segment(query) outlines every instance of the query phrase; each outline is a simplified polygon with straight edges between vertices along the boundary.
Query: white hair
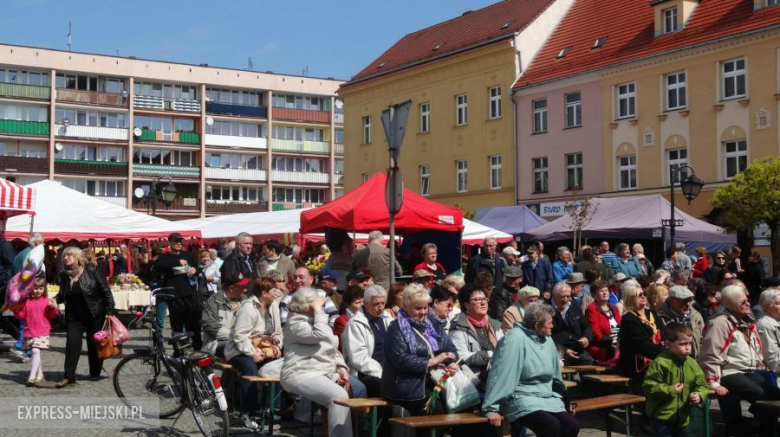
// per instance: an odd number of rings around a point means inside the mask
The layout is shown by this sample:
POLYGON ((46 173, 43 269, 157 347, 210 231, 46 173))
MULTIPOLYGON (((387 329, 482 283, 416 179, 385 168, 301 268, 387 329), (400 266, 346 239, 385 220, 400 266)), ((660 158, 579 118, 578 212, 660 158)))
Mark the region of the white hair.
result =
POLYGON ((28 241, 29 245, 36 246, 37 246, 44 243, 44 238, 42 234, 37 232, 34 232, 29 235, 28 241))
POLYGON ((369 243, 375 243, 381 244, 383 240, 384 237, 382 232, 378 230, 374 230, 369 233, 368 237, 369 243))
POLYGON ((566 291, 570 291, 571 287, 568 283, 564 281, 560 281, 553 286, 552 293, 554 295, 558 295, 566 291))
POLYGON ((387 297, 387 291, 381 285, 375 284, 366 288, 364 292, 364 299, 366 302, 370 302, 371 298, 376 297, 387 297))
POLYGON ((745 294, 745 290, 741 286, 735 285, 730 285, 725 287, 721 291, 721 301, 723 305, 726 309, 734 311, 738 309, 740 305, 740 301, 745 294))
POLYGON ((772 287, 773 288, 768 288, 762 292, 759 298, 759 303, 761 307, 765 309, 769 307, 774 301, 777 296, 780 295, 780 289, 772 287))
POLYGON ((287 306, 289 311, 303 314, 307 313, 310 307, 310 303, 314 301, 318 294, 315 289, 308 287, 303 287, 295 291, 291 296, 291 301, 287 306))

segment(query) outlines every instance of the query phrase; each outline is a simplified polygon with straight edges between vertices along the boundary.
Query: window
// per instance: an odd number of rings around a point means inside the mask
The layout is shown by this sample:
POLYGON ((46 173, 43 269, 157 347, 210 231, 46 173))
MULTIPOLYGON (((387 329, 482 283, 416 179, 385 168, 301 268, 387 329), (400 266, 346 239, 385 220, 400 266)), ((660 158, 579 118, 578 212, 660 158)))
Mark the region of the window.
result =
POLYGON ((10 83, 26 85, 43 86, 50 86, 49 77, 48 72, 19 71, 14 69, 6 69, 0 68, 0 83, 10 83))
POLYGON ((635 87, 635 83, 628 83, 626 84, 621 84, 617 86, 618 102, 618 110, 617 117, 618 119, 635 117, 636 98, 635 87))
POLYGON ((619 164, 619 190, 631 190, 637 188, 636 175, 637 170, 636 159, 636 155, 631 155, 618 158, 619 164))
MULTIPOLYGON (((687 179, 687 169, 683 169, 681 174, 680 171, 681 167, 688 165, 687 154, 687 149, 668 150, 668 173, 666 177, 670 177, 674 179, 674 183, 679 186, 681 180, 687 179)), ((671 184, 672 180, 668 180, 667 183, 671 184)))
POLYGON ((533 133, 540 133, 547 131, 547 99, 541 99, 533 101, 533 133))
POLYGON ((608 36, 604 36, 597 38, 597 39, 592 46, 591 49, 596 49, 602 47, 606 41, 607 37, 608 36))
POLYGON ((427 165, 421 165, 420 168, 420 193, 422 196, 426 196, 430 195, 430 167, 427 165))
POLYGON ((686 93, 686 73, 683 72, 668 74, 665 81, 666 91, 666 110, 672 110, 685 108, 687 104, 686 93))
POLYGON ((295 203, 298 208, 303 207, 302 203, 323 203, 325 199, 324 190, 322 189, 310 189, 288 188, 279 187, 273 189, 273 202, 284 202, 295 203))
POLYGON ((558 52, 557 59, 564 58, 568 53, 571 49, 571 46, 566 46, 568 47, 564 47, 559 53, 558 52))
POLYGON ((371 142, 371 116, 364 116, 363 119, 363 144, 370 144, 371 142))
POLYGON ((335 159, 334 162, 334 174, 344 174, 344 160, 342 159, 335 159))
POLYGON ((461 193, 466 192, 468 188, 468 166, 466 160, 457 160, 456 163, 456 192, 461 193))
POLYGON ((431 103, 428 102, 420 104, 420 132, 425 133, 430 131, 430 104, 431 103))
MULTIPOLYGON (((263 170, 263 156, 253 155, 232 154, 224 153, 214 153, 206 152, 205 166, 213 168, 243 169, 248 170, 263 170)), ((181 165, 197 165, 194 152, 183 152, 176 151, 175 154, 181 154, 181 165), (185 154, 192 153, 188 158, 185 154), (191 164, 184 163, 189 161, 191 164)))
POLYGON ((280 94, 273 94, 272 99, 272 105, 275 107, 321 111, 327 111, 330 109, 328 103, 325 98, 313 96, 290 95, 280 94))
POLYGON ((748 160, 746 140, 739 140, 735 141, 724 142, 725 151, 726 177, 730 179, 746 169, 748 160))
POLYGON ((675 6, 674 8, 670 8, 663 11, 663 32, 664 34, 673 32, 678 30, 677 13, 677 9, 675 6))
POLYGON ((365 182, 369 180, 371 178, 372 174, 370 173, 364 173, 363 172, 362 177, 363 182, 365 182))
POLYGON ((534 193, 546 193, 548 190, 548 157, 543 157, 541 158, 533 158, 534 188, 534 193))
POLYGON ((780 4, 780 0, 767 0, 767 6, 771 6, 780 4))
POLYGON ((736 60, 727 61, 722 63, 722 79, 723 99, 730 99, 744 97, 746 94, 745 67, 745 59, 738 59, 736 60))
POLYGON ((0 103, 0 119, 5 120, 13 120, 39 122, 44 122, 48 121, 48 111, 46 107, 41 107, 21 105, 10 103, 0 103))
POLYGON ((566 190, 582 189, 583 177, 582 153, 576 153, 574 154, 569 154, 565 155, 566 159, 566 190))
POLYGON ((206 88, 206 95, 212 102, 217 103, 229 104, 243 106, 252 106, 257 107, 262 106, 263 93, 225 89, 213 88, 206 88))
POLYGON ((501 106, 502 96, 500 87, 496 86, 489 89, 489 119, 496 119, 502 117, 501 106))
POLYGON ((207 185, 206 190, 207 199, 212 201, 233 202, 257 202, 264 198, 264 187, 238 186, 207 185))
POLYGON ((500 189, 502 186, 501 178, 502 180, 502 160, 501 155, 494 155, 489 157, 490 173, 490 189, 500 189))
POLYGON ((566 105, 566 127, 568 128, 581 126, 582 122, 581 107, 581 92, 573 92, 565 95, 566 105))
POLYGON ((116 197, 125 197, 125 182, 120 180, 116 181, 106 180, 94 180, 72 179, 63 179, 58 180, 63 186, 91 196, 116 197))
POLYGON ((466 125, 468 120, 467 119, 468 115, 467 111, 468 109, 468 100, 466 94, 456 96, 456 125, 460 126, 462 125, 466 125))

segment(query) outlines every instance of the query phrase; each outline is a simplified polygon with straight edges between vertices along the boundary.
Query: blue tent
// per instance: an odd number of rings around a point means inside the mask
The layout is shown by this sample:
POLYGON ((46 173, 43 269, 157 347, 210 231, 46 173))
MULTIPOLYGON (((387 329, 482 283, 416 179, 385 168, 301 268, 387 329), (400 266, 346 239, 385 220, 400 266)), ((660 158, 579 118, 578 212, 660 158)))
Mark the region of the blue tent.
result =
POLYGON ((486 226, 490 227, 515 236, 529 231, 543 225, 549 223, 524 205, 517 206, 483 208, 478 211, 474 221, 486 226))

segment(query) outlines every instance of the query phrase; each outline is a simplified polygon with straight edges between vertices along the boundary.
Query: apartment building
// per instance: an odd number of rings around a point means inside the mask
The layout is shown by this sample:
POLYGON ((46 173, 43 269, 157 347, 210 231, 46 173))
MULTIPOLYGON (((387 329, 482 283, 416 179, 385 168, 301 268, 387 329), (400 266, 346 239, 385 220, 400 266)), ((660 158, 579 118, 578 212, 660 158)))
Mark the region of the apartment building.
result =
POLYGON ((343 103, 335 94, 341 82, 333 79, 316 78, 167 62, 7 45, 0 45, 0 176, 24 184, 48 178, 111 203, 143 211, 149 210, 149 199, 133 195, 174 184, 178 196, 169 206, 159 204, 157 214, 170 218, 195 217, 228 213, 265 211, 316 206, 343 194, 343 103))

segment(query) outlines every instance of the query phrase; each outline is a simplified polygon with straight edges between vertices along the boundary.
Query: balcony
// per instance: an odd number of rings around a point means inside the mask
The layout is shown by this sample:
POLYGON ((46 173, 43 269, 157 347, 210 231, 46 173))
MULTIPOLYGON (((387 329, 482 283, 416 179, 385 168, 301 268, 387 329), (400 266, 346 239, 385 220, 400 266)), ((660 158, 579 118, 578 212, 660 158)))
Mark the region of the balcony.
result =
POLYGON ((226 115, 241 116, 261 118, 267 118, 267 108, 263 107, 239 105, 227 104, 223 103, 207 102, 206 105, 206 112, 211 114, 220 115, 226 115))
POLYGON ((219 214, 223 213, 228 214, 258 212, 267 212, 267 203, 249 202, 244 203, 240 202, 231 202, 207 201, 206 206, 206 214, 219 214))
POLYGON ((330 122, 330 112, 289 108, 277 107, 273 107, 272 112, 274 120, 298 122, 322 123, 329 124, 330 122))
POLYGON ((190 132, 167 132, 143 129, 142 135, 136 138, 137 141, 164 142, 169 142, 189 144, 200 145, 201 137, 200 133, 190 132))
POLYGON ((317 207, 323 205, 320 203, 306 203, 284 202, 274 202, 272 206, 272 210, 275 211, 285 210, 300 209, 317 207))
POLYGON ((68 125, 67 130, 64 125, 57 123, 55 127, 56 136, 62 137, 97 140, 127 141, 129 137, 129 130, 126 128, 118 128, 98 126, 68 125))
MULTIPOLYGON (((169 208, 166 208, 163 202, 159 201, 158 200, 157 207, 158 214, 174 212, 200 212, 199 199, 191 197, 177 197, 169 208)), ((144 199, 140 199, 133 197, 132 204, 133 209, 136 210, 146 212, 147 210, 151 211, 151 205, 144 199)))
POLYGON ((55 159, 54 167, 55 173, 62 174, 102 175, 120 176, 124 178, 128 177, 128 166, 127 162, 115 162, 101 161, 81 160, 55 159))
POLYGON ((196 179, 200 177, 200 167, 194 167, 177 166, 165 165, 140 164, 133 164, 133 175, 136 176, 149 177, 168 176, 174 179, 196 179))
POLYGON ((56 93, 57 101, 83 104, 107 106, 128 107, 128 99, 119 94, 93 91, 77 90, 62 88, 57 88, 56 93))
POLYGON ((342 143, 335 143, 335 155, 339 156, 343 156, 344 154, 344 144, 342 143))
POLYGON ((187 112, 201 112, 201 104, 199 100, 185 99, 167 99, 162 97, 138 95, 133 96, 134 109, 147 109, 163 111, 169 110, 187 112))
POLYGON ((301 153, 314 154, 323 154, 327 155, 330 154, 330 145, 328 142, 295 140, 277 139, 273 139, 272 151, 277 152, 301 153))
POLYGON ((265 138, 232 136, 228 135, 206 134, 205 141, 207 146, 218 146, 253 149, 260 149, 264 150, 267 149, 267 141, 265 138))
POLYGON ((48 158, 35 158, 11 156, 0 156, 0 171, 10 172, 31 173, 48 173, 48 158))
POLYGON ((0 120, 0 134, 38 135, 48 137, 50 133, 50 124, 46 122, 18 121, 20 120, 0 120))
POLYGON ((50 100, 51 87, 16 84, 6 83, 0 83, 0 96, 5 97, 28 99, 45 100, 50 100))
POLYGON ((212 179, 236 181, 267 181, 266 170, 255 170, 224 168, 218 168, 206 167, 204 170, 206 179, 212 179))
POLYGON ((335 185, 343 185, 344 183, 344 178, 343 174, 336 174, 335 176, 334 174, 335 181, 335 185))
POLYGON ((97 196, 92 196, 93 198, 101 200, 117 206, 120 206, 126 208, 127 206, 127 197, 119 197, 97 196))
POLYGON ((344 114, 342 113, 335 113, 334 116, 334 123, 337 124, 344 124, 344 114))
POLYGON ((330 176, 328 173, 310 172, 303 172, 283 171, 273 170, 271 174, 273 182, 310 183, 308 184, 328 184, 330 180, 330 176))

